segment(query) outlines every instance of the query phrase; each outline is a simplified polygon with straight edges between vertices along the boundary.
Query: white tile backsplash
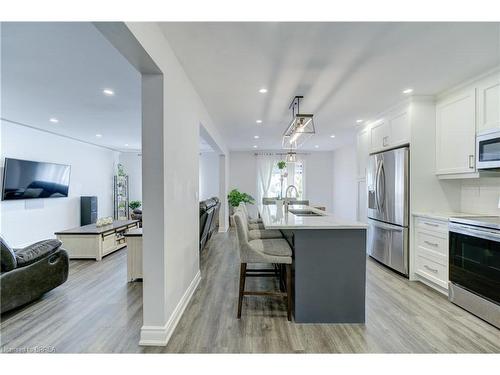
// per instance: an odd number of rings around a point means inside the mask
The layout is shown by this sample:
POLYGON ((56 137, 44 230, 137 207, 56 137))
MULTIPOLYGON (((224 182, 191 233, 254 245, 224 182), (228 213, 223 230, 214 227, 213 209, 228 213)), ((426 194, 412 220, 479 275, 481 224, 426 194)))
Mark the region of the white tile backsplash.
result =
POLYGON ((465 180, 462 181, 461 194, 461 211, 467 213, 487 214, 496 215, 500 215, 500 209, 498 207, 500 196, 500 177, 484 177, 484 178, 465 180))

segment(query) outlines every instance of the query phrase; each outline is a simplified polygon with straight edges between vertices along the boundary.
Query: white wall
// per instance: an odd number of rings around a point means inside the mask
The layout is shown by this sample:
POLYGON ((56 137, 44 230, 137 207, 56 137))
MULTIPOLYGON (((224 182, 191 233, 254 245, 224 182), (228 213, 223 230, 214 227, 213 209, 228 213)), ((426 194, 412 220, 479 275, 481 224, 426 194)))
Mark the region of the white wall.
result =
POLYGON ((305 190, 306 194, 306 198, 310 200, 310 205, 316 205, 325 206, 327 211, 333 212, 333 204, 334 178, 334 152, 314 152, 305 156, 305 166, 306 170, 305 174, 306 178, 306 186, 305 190))
MULTIPOLYGON (((199 206, 198 177, 199 171, 199 128, 201 124, 218 144, 224 154, 228 154, 224 141, 211 119, 203 103, 175 55, 162 31, 156 23, 132 23, 125 24, 163 74, 162 90, 163 118, 160 129, 155 128, 156 122, 143 128, 143 142, 156 141, 160 143, 157 151, 146 158, 147 143, 143 144, 144 173, 152 167, 161 164, 163 176, 161 189, 164 190, 154 199, 161 200, 163 215, 157 219, 163 221, 163 244, 146 245, 147 229, 146 212, 144 218, 144 285, 143 326, 141 330, 141 343, 151 345, 165 345, 174 329, 193 288, 199 280, 199 206), (150 160, 154 165, 148 165, 150 160)), ((148 181, 145 177, 143 194, 146 201, 148 189, 148 181)), ((148 111, 154 112, 156 108, 149 108, 143 97, 143 103, 148 111)), ((227 228, 227 215, 225 215, 225 224, 227 228)), ((143 74, 143 89, 145 78, 143 74)))
MULTIPOLYGON (((306 183, 305 190, 305 198, 310 200, 310 204, 325 206, 328 211, 333 210, 333 201, 332 197, 333 185, 333 152, 311 152, 304 155, 306 183)), ((230 189, 236 188, 251 195, 255 198, 257 197, 257 168, 255 152, 230 152, 229 183, 230 189)), ((256 207, 250 208, 252 216, 256 214, 256 207)), ((268 152, 283 152, 282 150, 268 152)))
POLYGON ((80 226, 80 195, 94 195, 98 197, 98 213, 100 217, 113 215, 113 181, 114 167, 117 161, 118 153, 110 150, 30 128, 1 121, 1 164, 3 168, 5 157, 58 163, 71 165, 70 185, 68 198, 55 198, 12 201, 4 201, 0 202, 1 222, 0 232, 11 245, 16 247, 26 245, 42 239, 54 238, 54 232, 80 226))
POLYGON ((356 220, 357 202, 357 193, 356 176, 357 172, 356 168, 356 149, 354 145, 347 145, 333 151, 333 208, 332 210, 333 214, 341 218, 352 220, 356 220))
POLYGON ((219 190, 219 166, 220 158, 218 153, 214 152, 204 152, 200 153, 199 160, 199 201, 204 200, 213 197, 219 197, 219 199, 224 199, 224 197, 220 197, 219 190))
POLYGON ((132 201, 136 200, 142 202, 142 157, 140 153, 136 152, 121 152, 119 156, 119 161, 124 167, 125 172, 129 175, 129 200, 132 201))
POLYGON ((461 211, 467 213, 495 215, 500 216, 500 208, 498 208, 500 201, 500 177, 481 177, 483 178, 475 179, 463 180, 461 188, 461 211))

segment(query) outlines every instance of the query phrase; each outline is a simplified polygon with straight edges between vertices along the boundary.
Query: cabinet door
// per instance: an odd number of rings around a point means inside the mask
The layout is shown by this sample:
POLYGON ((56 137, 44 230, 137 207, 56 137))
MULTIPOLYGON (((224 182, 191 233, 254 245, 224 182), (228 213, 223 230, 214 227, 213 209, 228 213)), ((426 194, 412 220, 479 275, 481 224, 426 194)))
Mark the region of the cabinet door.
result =
POLYGON ((391 147, 409 143, 410 135, 410 123, 409 112, 407 108, 403 110, 396 112, 392 114, 389 121, 390 125, 390 143, 389 141, 391 147))
POLYGON ((440 102, 436 108, 436 174, 455 174, 475 172, 475 94, 475 90, 468 90, 450 98, 440 102))
POLYGON ((371 128, 371 151, 378 151, 383 149, 389 147, 390 143, 390 127, 385 118, 371 128))
POLYGON ((366 180, 362 179, 357 181, 357 219, 358 221, 366 223, 367 221, 367 195, 366 180))
POLYGON ((478 85, 477 92, 477 132, 479 133, 489 129, 500 128, 500 73, 498 73, 482 82, 478 85))
POLYGON ((357 178, 365 178, 366 172, 367 163, 369 155, 370 149, 370 133, 368 129, 364 129, 357 134, 357 178))

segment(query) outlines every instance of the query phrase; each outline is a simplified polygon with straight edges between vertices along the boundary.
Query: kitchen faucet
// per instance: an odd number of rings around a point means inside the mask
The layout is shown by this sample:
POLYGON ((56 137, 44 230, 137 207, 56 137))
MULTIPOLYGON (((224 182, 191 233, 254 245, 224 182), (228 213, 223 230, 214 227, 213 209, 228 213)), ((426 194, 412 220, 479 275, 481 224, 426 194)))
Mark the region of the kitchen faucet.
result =
POLYGON ((285 210, 286 214, 288 211, 289 201, 288 194, 289 190, 294 189, 296 194, 296 199, 298 196, 298 192, 297 188, 293 185, 289 185, 286 190, 285 193, 284 206, 285 204, 285 210))

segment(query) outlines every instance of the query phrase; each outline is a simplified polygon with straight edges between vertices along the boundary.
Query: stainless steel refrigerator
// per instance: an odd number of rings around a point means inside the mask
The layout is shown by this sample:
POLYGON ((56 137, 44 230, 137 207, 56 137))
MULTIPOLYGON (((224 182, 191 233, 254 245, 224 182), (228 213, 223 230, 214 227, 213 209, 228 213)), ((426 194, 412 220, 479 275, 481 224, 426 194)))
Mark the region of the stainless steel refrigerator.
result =
POLYGON ((408 241, 409 235, 409 147, 404 147, 371 155, 367 170, 368 208, 368 215, 367 251, 370 256, 404 275, 408 276, 409 252, 409 245, 408 241))

